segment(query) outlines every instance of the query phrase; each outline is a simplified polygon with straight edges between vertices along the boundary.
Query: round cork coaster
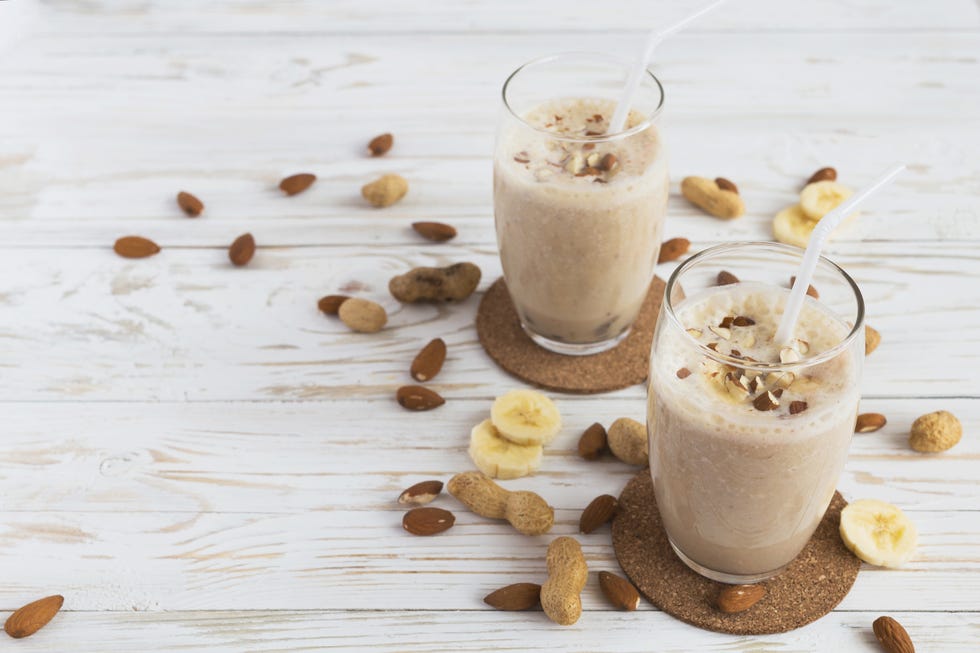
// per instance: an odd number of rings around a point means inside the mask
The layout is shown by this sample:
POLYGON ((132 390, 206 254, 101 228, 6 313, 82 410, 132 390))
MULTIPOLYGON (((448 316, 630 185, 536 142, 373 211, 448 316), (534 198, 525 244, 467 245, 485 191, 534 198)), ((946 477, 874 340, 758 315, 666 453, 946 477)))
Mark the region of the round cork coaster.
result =
POLYGON ((767 594, 755 605, 742 613, 726 614, 716 610, 715 601, 723 584, 704 578, 685 565, 673 551, 661 523, 649 470, 645 469, 630 481, 620 496, 618 512, 612 527, 613 546, 622 569, 644 596, 663 611, 685 622, 707 630, 731 634, 756 635, 786 632, 813 622, 831 611, 849 592, 858 574, 861 562, 845 548, 838 533, 840 511, 848 503, 836 492, 824 517, 807 546, 785 571, 762 584, 767 594))
POLYGON ((477 314, 477 330, 481 344, 493 360, 506 371, 523 380, 541 387, 562 392, 589 394, 616 390, 643 382, 648 376, 650 350, 655 326, 665 289, 664 281, 655 276, 629 335, 619 345, 607 351, 587 356, 572 356, 553 353, 535 344, 523 330, 503 278, 498 279, 483 296, 477 314))

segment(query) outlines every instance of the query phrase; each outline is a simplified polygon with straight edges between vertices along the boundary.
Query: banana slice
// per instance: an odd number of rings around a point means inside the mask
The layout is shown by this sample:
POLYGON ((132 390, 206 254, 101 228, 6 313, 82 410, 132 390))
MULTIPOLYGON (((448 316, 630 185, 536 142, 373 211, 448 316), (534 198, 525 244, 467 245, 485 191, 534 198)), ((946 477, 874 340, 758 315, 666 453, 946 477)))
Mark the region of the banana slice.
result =
POLYGON ((547 445, 557 434, 562 426, 558 409, 548 397, 537 391, 520 389, 511 391, 499 397, 494 401, 491 411, 491 419, 493 424, 503 437, 517 444, 528 445, 547 445))
POLYGON ((812 220, 819 220, 827 213, 847 199, 853 194, 852 190, 834 181, 828 181, 813 182, 804 187, 800 194, 800 206, 808 218, 812 220))
POLYGON ((469 450, 469 455, 479 470, 491 478, 510 479, 522 477, 537 471, 540 467, 543 450, 540 445, 527 446, 514 443, 502 437, 488 418, 472 429, 469 450))
POLYGON ((773 223, 774 236, 777 241, 805 248, 812 232, 816 225, 816 221, 810 220, 803 211, 800 205, 794 205, 781 210, 775 217, 773 223))
POLYGON ((916 548, 917 540, 917 528, 899 508, 881 501, 870 499, 863 499, 851 503, 842 510, 840 520, 840 534, 846 546, 862 560, 871 564, 884 567, 897 567, 908 561, 916 548))

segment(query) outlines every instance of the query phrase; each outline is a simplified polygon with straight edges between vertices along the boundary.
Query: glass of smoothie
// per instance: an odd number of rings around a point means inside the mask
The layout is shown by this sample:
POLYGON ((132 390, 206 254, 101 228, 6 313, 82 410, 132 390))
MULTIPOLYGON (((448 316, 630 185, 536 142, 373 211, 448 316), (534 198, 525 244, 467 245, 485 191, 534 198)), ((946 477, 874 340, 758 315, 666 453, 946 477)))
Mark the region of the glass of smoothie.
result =
POLYGON ((858 286, 841 268, 821 256, 812 285, 820 297, 807 296, 791 343, 776 343, 773 338, 789 294, 789 284, 801 261, 802 249, 774 243, 740 243, 715 246, 685 261, 669 278, 652 348, 648 401, 650 467, 659 514, 674 550, 687 565, 704 576, 726 583, 752 583, 777 575, 800 553, 820 522, 834 494, 846 458, 857 414, 864 349, 864 304, 858 286))
POLYGON ((538 345, 561 354, 586 355, 612 348, 627 336, 647 293, 658 256, 669 191, 666 154, 657 123, 664 102, 662 86, 651 73, 644 76, 623 130, 608 134, 608 126, 632 62, 603 54, 571 53, 546 57, 523 65, 508 78, 503 88, 503 107, 494 154, 494 208, 496 231, 504 278, 524 330, 538 345))

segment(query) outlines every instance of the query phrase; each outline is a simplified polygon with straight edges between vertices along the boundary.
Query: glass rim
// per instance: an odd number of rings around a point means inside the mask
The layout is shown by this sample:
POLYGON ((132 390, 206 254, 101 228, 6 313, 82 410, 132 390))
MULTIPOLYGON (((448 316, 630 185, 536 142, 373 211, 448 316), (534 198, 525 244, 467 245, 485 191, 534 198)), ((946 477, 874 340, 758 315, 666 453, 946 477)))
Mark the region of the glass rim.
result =
POLYGON ((672 290, 683 272, 700 262, 711 258, 715 255, 749 247, 756 247, 796 254, 801 258, 804 250, 794 246, 768 241, 743 241, 745 242, 725 243, 707 248, 687 259, 673 271, 666 284, 663 306, 671 324, 682 331, 686 339, 704 355, 716 362, 735 366, 741 369, 770 372, 787 371, 819 365, 835 358, 850 347, 857 336, 864 328, 865 308, 863 296, 857 283, 838 265, 821 254, 818 260, 820 264, 828 266, 846 281, 854 295, 856 302, 856 319, 850 332, 834 346, 812 357, 791 363, 774 363, 754 362, 720 353, 708 347, 690 335, 677 316, 670 298, 672 290))
POLYGON ((662 83, 648 68, 645 72, 645 76, 652 80, 659 93, 659 101, 656 107, 646 119, 637 125, 612 134, 604 134, 592 136, 569 136, 561 135, 549 130, 532 125, 523 119, 513 108, 508 101, 508 89, 512 81, 523 71, 562 59, 585 56, 595 59, 603 59, 623 66, 628 75, 632 63, 621 57, 606 53, 583 51, 568 51, 535 58, 521 65, 508 76, 501 89, 501 97, 506 110, 524 126, 532 130, 548 135, 551 139, 566 142, 587 143, 605 142, 622 139, 641 132, 653 126, 663 109, 665 100, 665 93, 662 83))

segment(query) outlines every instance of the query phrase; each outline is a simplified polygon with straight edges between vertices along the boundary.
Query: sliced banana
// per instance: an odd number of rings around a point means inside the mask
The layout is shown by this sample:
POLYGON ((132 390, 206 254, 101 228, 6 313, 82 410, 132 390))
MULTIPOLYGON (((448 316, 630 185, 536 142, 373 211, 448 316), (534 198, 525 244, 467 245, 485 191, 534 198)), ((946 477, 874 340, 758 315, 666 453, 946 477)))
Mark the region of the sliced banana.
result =
POLYGON ((533 390, 520 389, 508 392, 495 400, 491 410, 491 419, 493 424, 503 437, 517 444, 528 445, 539 445, 548 444, 557 434, 561 427, 560 414, 555 404, 545 395, 533 390))
POLYGON ((898 567, 910 559, 916 547, 917 541, 917 529, 911 521, 899 508, 879 500, 863 499, 851 503, 842 510, 840 521, 840 534, 846 546, 862 560, 871 564, 884 567, 898 567))
POLYGON ((805 248, 817 222, 808 218, 799 205, 794 205, 781 210, 775 217, 773 223, 774 238, 780 242, 805 248))
POLYGON ((811 183, 804 187, 800 194, 800 205, 804 214, 811 220, 818 220, 835 208, 853 194, 852 190, 834 181, 827 180, 811 183))
POLYGON ((540 467, 543 450, 540 445, 524 445, 516 444, 502 437, 488 418, 472 429, 469 450, 469 455, 479 470, 491 478, 510 479, 522 477, 537 471, 540 467))

